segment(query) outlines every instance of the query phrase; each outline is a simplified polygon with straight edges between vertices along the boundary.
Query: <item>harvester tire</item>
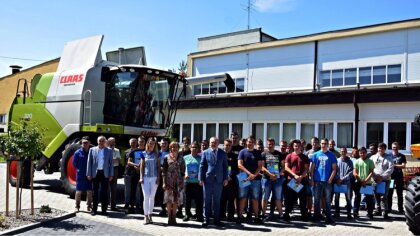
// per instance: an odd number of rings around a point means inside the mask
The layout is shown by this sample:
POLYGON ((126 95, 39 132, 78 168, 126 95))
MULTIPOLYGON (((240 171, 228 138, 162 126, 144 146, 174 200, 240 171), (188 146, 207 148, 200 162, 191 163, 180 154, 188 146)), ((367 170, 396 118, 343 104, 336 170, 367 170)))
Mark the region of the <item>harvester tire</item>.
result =
POLYGON ((415 235, 420 235, 420 176, 413 178, 409 183, 406 189, 405 204, 404 202, 406 221, 410 231, 415 235))
POLYGON ((78 143, 74 143, 74 144, 69 145, 64 151, 62 156, 60 169, 61 173, 61 180, 63 185, 64 191, 68 194, 73 198, 75 196, 76 186, 76 170, 72 163, 74 153, 81 147, 78 143))
MULTIPOLYGON (((29 157, 22 162, 22 166, 20 174, 20 178, 19 187, 24 187, 22 188, 29 186, 30 182, 30 162, 31 164, 29 157)), ((17 179, 17 175, 18 161, 15 157, 12 157, 10 161, 9 174, 10 175, 9 182, 12 186, 16 186, 17 179)))

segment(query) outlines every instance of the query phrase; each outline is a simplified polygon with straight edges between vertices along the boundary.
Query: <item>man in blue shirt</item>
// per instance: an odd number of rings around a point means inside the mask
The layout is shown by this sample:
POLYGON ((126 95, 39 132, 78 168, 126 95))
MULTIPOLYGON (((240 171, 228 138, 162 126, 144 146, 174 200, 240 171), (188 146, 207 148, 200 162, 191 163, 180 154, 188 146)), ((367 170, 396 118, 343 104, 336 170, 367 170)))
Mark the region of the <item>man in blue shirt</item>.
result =
POLYGON ((313 154, 310 160, 311 162, 312 186, 314 187, 315 200, 315 205, 314 220, 322 219, 322 216, 320 212, 320 207, 321 199, 323 196, 326 200, 326 223, 333 224, 335 223, 331 216, 331 196, 332 186, 333 180, 336 174, 337 162, 337 158, 333 153, 328 150, 328 139, 325 138, 321 140, 321 150, 313 154))

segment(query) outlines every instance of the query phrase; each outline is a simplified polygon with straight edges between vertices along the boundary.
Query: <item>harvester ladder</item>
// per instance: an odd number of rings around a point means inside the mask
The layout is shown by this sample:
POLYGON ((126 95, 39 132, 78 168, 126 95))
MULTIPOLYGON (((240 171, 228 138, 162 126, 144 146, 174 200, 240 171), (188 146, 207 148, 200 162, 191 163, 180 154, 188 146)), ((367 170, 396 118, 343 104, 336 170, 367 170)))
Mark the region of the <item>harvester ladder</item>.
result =
POLYGON ((87 90, 85 91, 84 91, 83 95, 84 103, 83 101, 84 106, 83 111, 83 125, 86 125, 91 126, 91 108, 92 92, 91 90, 87 90))

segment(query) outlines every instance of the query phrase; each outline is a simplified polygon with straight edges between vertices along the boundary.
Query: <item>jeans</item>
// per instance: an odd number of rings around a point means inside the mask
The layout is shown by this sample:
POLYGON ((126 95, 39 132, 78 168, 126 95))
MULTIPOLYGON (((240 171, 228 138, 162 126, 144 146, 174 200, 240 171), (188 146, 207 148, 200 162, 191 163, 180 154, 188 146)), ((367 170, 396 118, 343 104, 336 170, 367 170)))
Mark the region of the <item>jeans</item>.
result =
MULTIPOLYGON (((360 182, 356 182, 354 185, 354 189, 355 195, 353 212, 357 214, 358 214, 360 205, 361 197, 360 191, 361 187, 361 183, 360 182)), ((372 195, 365 195, 366 204, 367 206, 367 210, 368 214, 372 214, 374 206, 374 196, 372 195)))
POLYGON ((124 178, 124 194, 125 198, 124 202, 126 206, 129 206, 130 204, 131 185, 131 176, 127 175, 125 175, 124 178))
POLYGON ((326 200, 325 199, 326 209, 326 214, 327 218, 331 218, 331 200, 330 202, 331 196, 332 186, 333 185, 326 182, 321 182, 315 181, 314 196, 314 202, 315 208, 314 210, 315 216, 319 216, 321 213, 321 200, 322 196, 324 196, 326 200))
POLYGON ((239 188, 239 197, 240 199, 244 198, 248 198, 248 193, 250 193, 250 199, 258 200, 260 199, 261 185, 261 180, 251 180, 251 185, 248 186, 244 188, 239 188))
MULTIPOLYGON (((345 193, 346 205, 347 214, 351 214, 352 206, 351 202, 352 198, 353 187, 353 183, 351 183, 350 181, 346 183, 341 183, 347 185, 347 193, 345 193)), ((340 201, 340 195, 341 193, 336 192, 335 195, 335 209, 336 213, 339 213, 340 209, 339 203, 340 201)))
POLYGON ((143 207, 144 211, 144 215, 151 215, 153 212, 156 191, 158 186, 156 183, 157 177, 144 177, 143 179, 143 183, 142 187, 144 199, 143 207))
MULTIPOLYGON (((278 178, 274 181, 273 181, 270 179, 267 180, 265 184, 263 199, 267 201, 268 201, 269 198, 271 193, 272 193, 272 198, 270 199, 274 202, 275 201, 280 201, 281 199, 282 194, 283 190, 283 184, 284 178, 278 178)), ((273 202, 272 205, 274 204, 273 202)))

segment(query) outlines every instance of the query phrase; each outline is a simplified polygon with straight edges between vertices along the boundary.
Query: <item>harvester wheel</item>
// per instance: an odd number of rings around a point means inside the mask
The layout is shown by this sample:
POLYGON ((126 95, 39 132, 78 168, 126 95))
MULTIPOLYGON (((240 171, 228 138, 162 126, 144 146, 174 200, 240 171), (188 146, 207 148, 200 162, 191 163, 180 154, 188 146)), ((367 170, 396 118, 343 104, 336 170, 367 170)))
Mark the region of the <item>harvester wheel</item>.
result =
POLYGON ((81 147, 78 143, 75 143, 68 146, 63 153, 63 155, 61 161, 61 179, 65 192, 68 194, 72 197, 74 197, 76 189, 76 170, 72 163, 74 153, 81 147))
POLYGON ((404 202, 406 221, 410 231, 415 235, 419 235, 420 233, 420 177, 418 176, 417 176, 410 181, 406 189, 405 204, 404 202))

